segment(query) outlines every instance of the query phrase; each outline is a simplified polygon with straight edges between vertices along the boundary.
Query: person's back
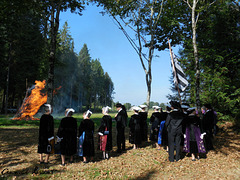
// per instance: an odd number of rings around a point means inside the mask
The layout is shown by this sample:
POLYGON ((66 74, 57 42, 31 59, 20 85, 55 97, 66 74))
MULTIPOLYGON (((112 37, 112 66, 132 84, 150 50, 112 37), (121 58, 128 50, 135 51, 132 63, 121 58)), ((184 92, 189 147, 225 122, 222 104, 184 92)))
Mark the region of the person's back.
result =
POLYGON ((168 115, 166 123, 167 127, 167 129, 169 133, 174 132, 182 131, 182 122, 184 118, 184 114, 180 111, 176 110, 174 110, 168 115))

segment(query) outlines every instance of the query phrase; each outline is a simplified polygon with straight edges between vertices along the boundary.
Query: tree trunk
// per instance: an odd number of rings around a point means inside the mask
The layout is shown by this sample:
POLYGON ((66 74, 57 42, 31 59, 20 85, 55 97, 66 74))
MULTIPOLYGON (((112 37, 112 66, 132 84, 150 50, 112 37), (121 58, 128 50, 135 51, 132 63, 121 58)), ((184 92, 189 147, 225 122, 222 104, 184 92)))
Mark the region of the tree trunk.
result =
POLYGON ((5 102, 5 106, 4 111, 6 115, 7 113, 8 107, 8 103, 9 89, 9 85, 10 73, 11 59, 11 52, 12 54, 11 50, 11 46, 12 46, 10 42, 10 44, 8 58, 8 67, 7 72, 6 87, 5 102))
POLYGON ((51 18, 50 22, 51 26, 51 36, 50 47, 49 64, 48 81, 48 98, 47 102, 53 106, 53 97, 54 79, 54 68, 55 64, 56 48, 56 42, 57 34, 59 26, 59 22, 60 8, 62 1, 60 1, 57 5, 57 7, 55 7, 55 4, 52 0, 51 11, 51 18), (56 18, 55 16, 56 13, 56 18))
POLYGON ((196 28, 197 22, 195 12, 196 14, 196 9, 197 1, 195 0, 193 0, 192 13, 192 27, 193 35, 192 39, 194 54, 195 65, 196 75, 195 88, 196 100, 196 104, 198 112, 200 116, 201 117, 202 117, 201 110, 201 105, 199 93, 200 93, 200 70, 198 54, 197 44, 196 37, 196 28))

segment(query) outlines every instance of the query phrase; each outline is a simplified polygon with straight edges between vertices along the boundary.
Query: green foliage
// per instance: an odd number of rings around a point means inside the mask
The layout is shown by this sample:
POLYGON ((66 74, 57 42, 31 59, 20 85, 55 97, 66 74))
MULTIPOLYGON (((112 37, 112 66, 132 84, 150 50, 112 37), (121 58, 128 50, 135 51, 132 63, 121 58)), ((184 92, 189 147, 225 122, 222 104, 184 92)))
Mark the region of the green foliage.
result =
MULTIPOLYGON (((199 52, 201 72, 201 89, 200 96, 202 104, 210 102, 219 113, 219 119, 228 120, 234 118, 239 121, 240 97, 239 91, 240 87, 239 75, 240 61, 240 56, 239 52, 240 46, 240 39, 239 35, 240 31, 239 23, 240 23, 239 5, 228 0, 228 3, 216 2, 209 8, 201 12, 200 18, 198 24, 197 35, 197 39, 199 52)), ((190 84, 190 102, 195 105, 195 92, 193 91, 195 83, 195 72, 192 51, 191 40, 186 38, 183 45, 184 49, 180 53, 183 60, 181 63, 186 69, 185 73, 188 75, 190 84)))

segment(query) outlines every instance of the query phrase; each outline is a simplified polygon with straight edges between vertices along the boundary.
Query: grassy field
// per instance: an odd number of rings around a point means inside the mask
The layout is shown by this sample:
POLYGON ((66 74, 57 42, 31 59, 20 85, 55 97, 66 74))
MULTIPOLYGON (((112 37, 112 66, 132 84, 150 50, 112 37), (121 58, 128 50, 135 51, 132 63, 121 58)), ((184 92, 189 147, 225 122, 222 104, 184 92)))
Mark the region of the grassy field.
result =
MULTIPOLYGON (((220 132, 214 139, 214 144, 215 150, 209 152, 206 157, 202 155, 200 160, 193 162, 188 155, 183 154, 183 159, 178 162, 173 163, 167 162, 168 155, 165 150, 157 150, 153 147, 151 142, 147 142, 139 149, 133 150, 132 145, 128 143, 128 128, 126 128, 126 141, 127 151, 121 154, 116 154, 116 136, 115 125, 113 125, 113 149, 110 160, 101 160, 102 155, 100 151, 95 150, 96 154, 93 162, 86 164, 82 164, 82 158, 75 156, 73 164, 68 163, 65 167, 60 166, 61 161, 59 155, 52 155, 50 158, 50 164, 40 166, 37 151, 38 131, 39 121, 20 121, 10 120, 11 116, 0 116, 0 179, 232 179, 240 179, 240 135, 233 131, 231 123, 222 123, 220 132)), ((97 131, 102 114, 93 114, 92 118, 95 123, 95 149, 97 146, 97 131)), ((62 117, 55 117, 55 133, 62 117)), ((79 124, 83 115, 76 114, 73 116, 78 119, 79 124)), ((114 112, 111 116, 114 117, 114 112)))

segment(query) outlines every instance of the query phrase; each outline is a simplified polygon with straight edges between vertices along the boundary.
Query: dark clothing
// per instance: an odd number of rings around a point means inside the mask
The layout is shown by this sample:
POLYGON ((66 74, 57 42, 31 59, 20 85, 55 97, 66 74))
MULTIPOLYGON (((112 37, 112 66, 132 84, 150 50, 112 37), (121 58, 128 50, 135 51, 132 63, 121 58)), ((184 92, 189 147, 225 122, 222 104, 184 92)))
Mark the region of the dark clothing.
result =
POLYGON ((49 152, 47 152, 47 147, 49 143, 48 140, 48 138, 54 137, 54 122, 53 117, 49 114, 50 115, 44 114, 43 114, 40 119, 39 134, 38 149, 38 153, 44 153, 49 154, 49 152))
POLYGON ((99 128, 98 132, 102 132, 100 133, 104 134, 104 132, 107 128, 107 131, 109 131, 109 134, 107 134, 107 141, 105 150, 108 151, 112 150, 112 119, 110 115, 104 115, 101 120, 101 124, 99 128))
POLYGON ((130 120, 129 123, 130 132, 129 133, 129 142, 132 144, 140 145, 142 141, 141 126, 142 122, 141 122, 142 120, 140 115, 139 114, 136 114, 132 115, 130 120))
POLYGON ((72 156, 72 155, 76 154, 77 146, 77 122, 75 118, 71 117, 66 117, 62 119, 59 127, 57 135, 59 138, 63 138, 60 143, 60 151, 62 155, 72 156))
POLYGON ((177 162, 180 158, 180 147, 182 131, 182 122, 184 118, 184 114, 180 111, 174 109, 168 116, 165 123, 168 133, 168 137, 169 155, 169 159, 172 163, 174 160, 174 143, 176 146, 176 160, 177 162))
POLYGON ((205 153, 205 148, 203 142, 203 141, 200 137, 201 133, 200 128, 200 118, 195 115, 190 114, 190 115, 185 118, 183 122, 183 132, 186 136, 186 138, 184 140, 184 146, 183 150, 188 153, 205 153))
POLYGON ((127 124, 127 114, 125 110, 120 110, 122 111, 118 112, 117 116, 115 118, 116 122, 117 136, 117 147, 119 152, 123 150, 125 150, 125 128, 127 124))
POLYGON ((150 133, 150 140, 156 142, 158 141, 158 136, 160 124, 162 120, 162 117, 160 112, 153 112, 151 118, 150 116, 150 121, 152 125, 150 133))
POLYGON ((83 145, 82 144, 83 150, 83 156, 86 157, 91 157, 95 155, 94 144, 94 122, 90 119, 83 119, 85 120, 81 121, 79 128, 79 137, 81 136, 84 131, 85 133, 85 135, 83 145))
POLYGON ((142 141, 147 141, 148 139, 148 131, 147 116, 148 116, 147 112, 139 112, 139 114, 141 118, 141 126, 140 124, 141 127, 142 141))
POLYGON ((205 144, 206 150, 211 150, 213 149, 213 145, 212 141, 213 135, 214 122, 215 116, 213 111, 212 110, 208 110, 204 115, 202 121, 202 131, 207 133, 206 134, 204 137, 205 144))

